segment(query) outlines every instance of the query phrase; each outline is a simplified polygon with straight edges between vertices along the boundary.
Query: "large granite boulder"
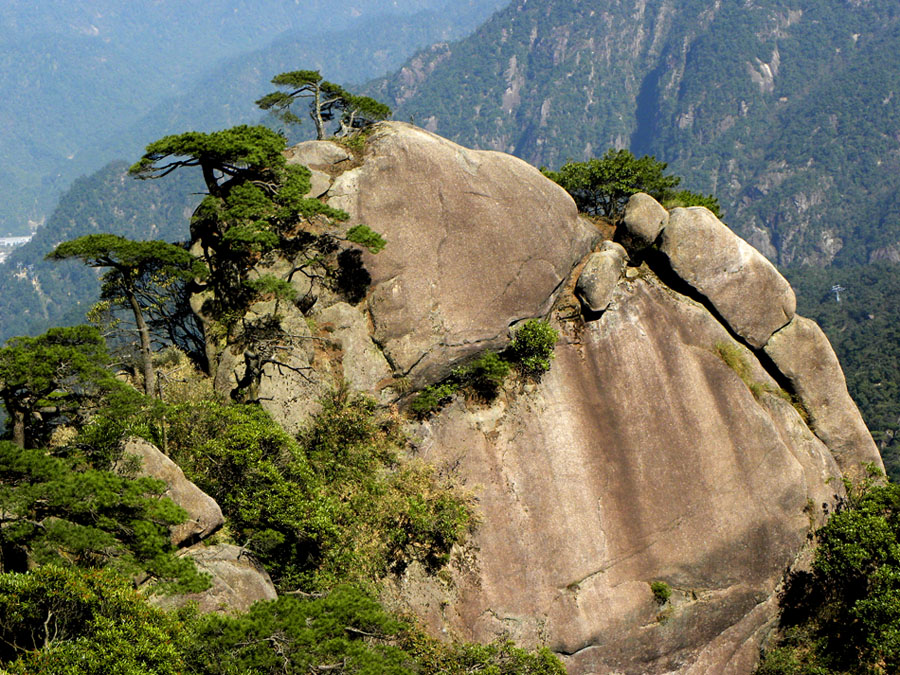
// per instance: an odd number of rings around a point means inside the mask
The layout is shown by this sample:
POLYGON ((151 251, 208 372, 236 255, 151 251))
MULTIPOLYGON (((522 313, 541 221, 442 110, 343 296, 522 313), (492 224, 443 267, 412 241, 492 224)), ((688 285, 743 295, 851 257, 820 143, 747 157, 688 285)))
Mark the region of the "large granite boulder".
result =
POLYGON ((136 458, 139 466, 137 474, 141 476, 148 476, 164 481, 168 486, 165 496, 187 511, 188 517, 185 522, 172 528, 170 535, 172 543, 178 546, 204 539, 220 528, 225 521, 220 507, 214 500, 186 478, 181 468, 152 444, 140 438, 126 439, 123 445, 122 456, 115 467, 121 472, 131 467, 131 463, 136 458))
POLYGON ((619 236, 627 248, 634 250, 640 250, 649 246, 655 242, 661 232, 668 222, 669 215, 665 208, 652 197, 644 193, 636 193, 630 197, 626 205, 624 220, 619 236))
POLYGON ((704 207, 674 208, 661 235, 660 248, 667 256, 674 272, 684 281, 708 299, 715 309, 733 330, 755 348, 762 347, 773 333, 784 326, 793 318, 796 307, 796 298, 789 284, 766 258, 735 234, 704 207))
POLYGON ((553 366, 541 383, 484 408, 460 401, 414 431, 422 457, 441 466, 458 466, 462 481, 475 489, 484 520, 470 549, 452 567, 452 584, 409 573, 395 587, 392 600, 424 617, 433 632, 484 641, 506 634, 527 645, 545 643, 564 657, 570 673, 752 672, 762 636, 777 616, 777 585, 805 543, 811 526, 822 521, 821 506, 841 490, 839 469, 825 446, 809 430, 762 365, 703 306, 668 289, 644 269, 640 277, 618 283, 612 305, 595 321, 564 329, 553 366), (744 380, 717 353, 722 343, 739 352, 747 367, 744 380), (672 600, 660 607, 649 586, 662 580, 673 588, 672 600))
POLYGON ((825 334, 815 322, 796 315, 791 322, 772 336, 765 347, 765 351, 782 374, 788 379, 808 414, 812 428, 833 454, 844 471, 853 471, 866 463, 883 469, 882 461, 876 446, 857 408, 848 393, 844 376, 837 358, 825 334))
POLYGON ((246 612, 254 602, 276 600, 277 593, 269 575, 252 557, 246 549, 232 544, 218 544, 211 546, 200 544, 188 549, 183 553, 194 561, 199 571, 210 575, 210 589, 197 593, 167 596, 151 596, 151 603, 166 609, 173 609, 194 602, 199 612, 237 613, 246 612))
POLYGON ((348 210, 352 223, 363 222, 386 238, 388 246, 377 255, 365 254, 364 263, 372 279, 367 303, 374 326, 373 336, 396 371, 418 386, 442 376, 461 360, 485 349, 500 349, 508 339, 508 326, 524 318, 540 316, 548 312, 562 283, 590 249, 598 234, 578 218, 574 202, 562 188, 543 177, 537 169, 514 157, 497 152, 469 150, 409 124, 393 122, 378 125, 368 141, 362 165, 338 177, 329 193, 329 204, 348 210))

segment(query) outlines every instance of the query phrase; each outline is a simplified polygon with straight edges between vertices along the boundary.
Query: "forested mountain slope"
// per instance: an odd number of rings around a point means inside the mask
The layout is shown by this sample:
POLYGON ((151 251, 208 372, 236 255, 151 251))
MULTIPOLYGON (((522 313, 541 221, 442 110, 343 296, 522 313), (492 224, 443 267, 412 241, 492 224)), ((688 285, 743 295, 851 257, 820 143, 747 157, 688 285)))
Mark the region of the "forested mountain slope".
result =
POLYGON ((900 65, 895 56, 900 37, 900 6, 888 0, 763 0, 747 3, 652 0, 598 4, 576 0, 517 0, 464 41, 437 45, 413 57, 397 74, 372 85, 371 92, 395 105, 397 119, 409 119, 463 143, 511 152, 535 164, 555 165, 602 154, 609 146, 626 147, 667 161, 692 190, 717 193, 729 222, 778 263, 856 263, 896 257, 900 231, 897 182, 900 144, 896 131, 900 108, 900 65))
POLYGON ((100 294, 94 271, 75 261, 61 262, 47 261, 43 257, 61 242, 91 233, 112 232, 132 239, 182 241, 188 238, 188 222, 191 212, 198 202, 201 183, 197 176, 173 176, 157 181, 138 181, 127 174, 128 163, 114 162, 88 177, 78 179, 66 193, 46 225, 39 229, 32 241, 13 252, 0 268, 0 343, 15 335, 34 335, 53 325, 84 323, 84 314, 100 294))
POLYGON ((506 0, 470 0, 448 4, 445 0, 338 0, 326 3, 319 0, 222 0, 190 6, 173 0, 128 2, 77 0, 73 2, 5 2, 0 9, 0 123, 0 183, 8 197, 0 207, 0 233, 26 233, 29 220, 37 222, 48 217, 61 192, 79 175, 97 170, 111 160, 131 157, 158 134, 179 132, 184 122, 210 129, 249 119, 254 92, 265 93, 268 80, 276 71, 321 66, 335 80, 363 81, 397 66, 411 51, 435 40, 461 37, 506 0), (241 106, 236 103, 222 94, 240 92, 241 106), (234 59, 247 56, 242 68, 234 59))

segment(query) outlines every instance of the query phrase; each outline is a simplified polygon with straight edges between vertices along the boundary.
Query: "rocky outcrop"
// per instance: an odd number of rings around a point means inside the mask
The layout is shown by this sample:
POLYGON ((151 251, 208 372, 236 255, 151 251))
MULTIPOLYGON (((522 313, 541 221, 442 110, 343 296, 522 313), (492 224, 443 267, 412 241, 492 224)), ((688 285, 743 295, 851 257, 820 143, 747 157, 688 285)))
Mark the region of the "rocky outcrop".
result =
POLYGON ((372 281, 367 303, 374 327, 372 335, 397 373, 419 387, 447 373, 454 364, 482 350, 502 348, 508 338, 508 327, 520 319, 545 315, 573 267, 589 252, 598 233, 578 217, 573 200, 560 187, 545 179, 535 168, 511 156, 495 152, 469 150, 423 130, 401 123, 380 124, 369 140, 362 165, 336 180, 328 202, 350 212, 352 222, 362 222, 383 235, 389 245, 377 255, 364 254, 364 262, 372 281))
MULTIPOLYGON (((314 409, 315 392, 342 380, 390 405, 406 405, 405 388, 422 389, 479 352, 505 348, 511 327, 529 317, 549 317, 561 334, 552 368, 540 382, 513 377, 492 403, 458 399, 425 422, 408 422, 419 455, 469 486, 477 497, 482 522, 472 541, 438 577, 413 564, 393 582, 387 600, 420 616, 433 633, 486 641, 507 635, 527 646, 547 645, 564 657, 570 673, 750 673, 763 638, 776 619, 778 585, 843 491, 841 477, 878 456, 847 393, 828 341, 795 313, 794 292, 769 262, 704 208, 665 210, 647 195, 632 197, 617 242, 598 245, 599 232, 577 216, 571 198, 529 166, 499 153, 471 151, 407 124, 391 123, 377 126, 362 154, 346 159, 340 147, 305 145, 293 152, 330 178, 326 201, 380 233, 389 242, 381 254, 360 256, 370 283, 355 303, 322 293, 312 308, 277 310, 295 343, 282 343, 277 359, 263 359, 255 390, 260 400, 289 430, 296 430, 314 409), (661 606, 650 589, 654 580, 669 583, 673 596, 661 606)), ((248 381, 248 353, 236 348, 227 382, 248 381)), ((270 309, 255 307, 257 319, 270 309)))
POLYGON ((707 298, 732 329, 754 347, 763 347, 773 333, 787 324, 793 318, 796 307, 796 299, 790 286, 769 261, 717 219, 709 210, 702 207, 674 208, 661 235, 660 249, 668 258, 673 270, 680 278, 707 298))
POLYGON ((221 527, 224 521, 221 509, 215 501, 186 478, 181 468, 154 446, 141 438, 130 438, 123 444, 122 457, 117 463, 116 469, 120 471, 132 470, 132 461, 137 461, 137 475, 152 477, 163 481, 169 486, 164 495, 186 511, 188 516, 185 522, 172 528, 170 536, 173 544, 179 546, 206 538, 221 527))
POLYGON ((184 554, 193 560, 198 570, 210 576, 210 587, 203 592, 171 596, 151 596, 151 603, 166 609, 172 609, 193 603, 200 612, 238 613, 247 611, 254 602, 277 599, 277 592, 268 574, 251 556, 247 550, 235 545, 223 544, 208 546, 200 544, 187 549, 184 554))

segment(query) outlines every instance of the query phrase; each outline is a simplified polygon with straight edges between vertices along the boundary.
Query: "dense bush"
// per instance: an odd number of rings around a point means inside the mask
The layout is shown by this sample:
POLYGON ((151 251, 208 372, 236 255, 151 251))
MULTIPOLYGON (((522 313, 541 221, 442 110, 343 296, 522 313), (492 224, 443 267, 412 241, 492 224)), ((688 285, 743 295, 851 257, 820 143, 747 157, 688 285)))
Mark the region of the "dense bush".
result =
POLYGON ((245 615, 197 615, 189 610, 171 614, 149 606, 143 596, 133 590, 129 581, 108 572, 47 567, 26 573, 0 574, 0 669, 13 674, 40 673, 47 675, 173 675, 177 673, 199 675, 304 675, 311 672, 333 672, 378 675, 463 675, 474 671, 502 675, 564 675, 565 671, 558 659, 545 648, 530 654, 507 641, 486 645, 440 642, 387 612, 374 598, 354 587, 340 586, 328 593, 312 596, 284 595, 274 601, 256 603, 245 615))
POLYGON ((109 571, 89 570, 46 566, 30 572, 0 574, 0 665, 12 674, 41 673, 48 675, 105 675, 112 673, 127 675, 174 675, 184 672, 183 656, 188 647, 188 635, 181 617, 148 606, 145 598, 133 590, 131 582, 109 571))
POLYGON ((550 361, 554 358, 554 347, 559 338, 559 334, 548 322, 535 319, 529 319, 516 332, 514 338, 507 351, 511 359, 525 375, 539 376, 550 369, 550 361))
POLYGON ((766 675, 821 675, 889 673, 900 672, 900 486, 867 481, 860 490, 849 486, 849 498, 817 533, 818 544, 811 572, 794 574, 788 581, 782 600, 782 616, 779 637, 765 655, 757 672, 766 675))
POLYGON ((24 571, 29 565, 50 563, 95 568, 108 567, 130 576, 146 575, 167 582, 172 590, 200 590, 208 585, 189 560, 177 557, 169 538, 169 527, 182 522, 186 516, 185 511, 163 496, 167 488, 163 481, 147 478, 133 479, 91 467, 83 458, 58 456, 44 449, 24 450, 10 442, 0 441, 0 512, 3 516, 0 526, 0 569, 7 571, 24 571))
POLYGON ((426 466, 401 458, 405 441, 394 418, 379 413, 374 402, 340 389, 324 400, 322 411, 296 441, 282 431, 260 407, 251 405, 223 405, 208 401, 178 405, 166 411, 169 451, 190 478, 222 505, 232 537, 255 553, 282 589, 324 589, 344 581, 372 580, 415 559, 433 567, 444 563, 453 545, 463 540, 475 519, 467 497, 426 466))

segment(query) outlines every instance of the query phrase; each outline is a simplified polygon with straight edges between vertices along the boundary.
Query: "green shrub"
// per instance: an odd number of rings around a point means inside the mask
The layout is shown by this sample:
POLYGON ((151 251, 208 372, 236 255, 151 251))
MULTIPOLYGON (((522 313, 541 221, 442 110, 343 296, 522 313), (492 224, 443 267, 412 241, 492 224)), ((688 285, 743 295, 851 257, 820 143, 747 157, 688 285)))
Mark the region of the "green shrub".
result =
POLYGON ((559 338, 558 332, 550 326, 548 322, 536 319, 529 319, 516 332, 513 340, 507 350, 510 358, 524 375, 539 376, 550 369, 550 361, 555 357, 553 353, 555 345, 559 338))
POLYGON ((409 409, 417 418, 424 418, 429 416, 448 403, 460 389, 460 384, 455 381, 447 381, 442 383, 429 386, 417 394, 410 404, 409 409))
POLYGON ((416 560, 434 568, 444 563, 452 546, 463 540, 476 522, 468 497, 425 466, 402 459, 405 442, 396 420, 379 412, 376 402, 340 388, 322 401, 322 410, 295 441, 282 431, 261 408, 251 405, 223 405, 209 402, 174 407, 168 414, 170 452, 191 479, 221 505, 235 540, 253 550, 281 589, 325 589, 346 581, 363 583, 416 560))
POLYGON ((109 673, 128 675, 174 675, 185 672, 183 656, 188 649, 189 635, 181 618, 148 605, 145 598, 133 590, 131 581, 106 571, 44 566, 29 573, 0 573, 0 670, 21 675, 36 673, 76 675, 98 675, 109 673))
POLYGON ((864 480, 860 487, 848 486, 848 497, 816 535, 817 545, 811 571, 794 573, 788 578, 782 597, 781 632, 762 660, 758 673, 767 675, 789 673, 825 675, 887 673, 900 672, 900 513, 900 484, 880 484, 881 476, 864 480))
POLYGON ((655 581, 650 584, 652 593, 659 604, 665 604, 670 599, 672 591, 670 586, 666 582, 660 581, 655 581))
POLYGON ((465 386, 470 388, 479 395, 488 400, 494 398, 508 375, 510 370, 510 364, 501 358, 498 354, 488 351, 466 366, 454 370, 454 376, 465 386))
POLYGON ((199 574, 190 559, 178 557, 169 539, 169 528, 184 521, 186 512, 163 495, 167 488, 163 481, 147 477, 131 478, 93 468, 80 457, 55 456, 45 449, 23 449, 7 441, 0 441, 0 509, 4 515, 0 541, 4 569, 24 571, 28 564, 52 564, 90 568, 108 567, 130 576, 147 576, 169 583, 158 590, 197 591, 209 587, 206 577, 199 574))
POLYGON ((700 206, 705 207, 709 210, 718 218, 722 218, 721 208, 718 200, 713 194, 705 195, 685 190, 681 190, 668 199, 663 202, 663 206, 668 210, 678 207, 683 207, 700 206))

